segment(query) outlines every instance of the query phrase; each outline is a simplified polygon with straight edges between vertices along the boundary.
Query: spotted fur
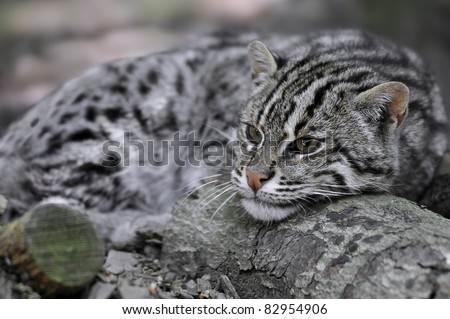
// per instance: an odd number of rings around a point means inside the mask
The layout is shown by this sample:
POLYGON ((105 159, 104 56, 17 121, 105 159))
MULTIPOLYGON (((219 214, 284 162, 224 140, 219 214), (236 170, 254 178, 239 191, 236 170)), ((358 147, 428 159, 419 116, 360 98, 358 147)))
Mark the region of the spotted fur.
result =
MULTIPOLYGON (((25 117, 10 128, 0 141, 0 193, 9 198, 10 206, 6 219, 11 219, 37 204, 58 201, 85 209, 105 236, 118 245, 132 240, 138 227, 155 227, 166 222, 171 205, 182 192, 208 181, 205 177, 216 174, 215 168, 204 166, 158 165, 157 160, 164 152, 152 153, 154 166, 142 155, 149 151, 141 142, 152 141, 157 149, 164 150, 163 140, 171 140, 177 130, 183 139, 215 140, 225 145, 230 128, 236 128, 234 136, 241 144, 229 183, 218 190, 239 194, 249 214, 260 220, 277 220, 299 211, 308 202, 369 191, 387 191, 416 200, 429 182, 446 145, 445 130, 446 121, 439 90, 432 75, 416 54, 371 34, 348 30, 298 36, 247 33, 238 35, 225 32, 205 36, 175 50, 138 58, 120 60, 98 67, 67 83, 38 103, 25 117), (387 82, 405 85, 410 91, 408 108, 399 110, 386 106, 398 97, 396 91, 390 95, 389 91, 370 93, 374 87, 387 82), (315 137, 323 147, 316 153, 306 156, 288 155, 291 142, 301 136, 315 137), (105 141, 123 141, 125 134, 131 147, 130 166, 123 165, 124 147, 110 153, 101 151, 105 141), (271 175, 256 193, 248 186, 246 174, 249 170, 271 175), (249 126, 257 127, 265 137, 259 145, 250 144, 246 131, 249 126), (262 40, 251 45, 249 60, 247 44, 256 39, 262 40)), ((181 153, 181 158, 205 156, 197 150, 192 153, 181 153)), ((170 148, 168 155, 172 160, 176 154, 170 148)))

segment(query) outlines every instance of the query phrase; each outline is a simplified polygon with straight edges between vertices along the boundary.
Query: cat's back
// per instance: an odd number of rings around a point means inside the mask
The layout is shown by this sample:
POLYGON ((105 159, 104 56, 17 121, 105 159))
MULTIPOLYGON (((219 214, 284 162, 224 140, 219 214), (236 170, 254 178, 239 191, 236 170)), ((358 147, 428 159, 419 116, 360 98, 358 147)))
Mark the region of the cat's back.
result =
MULTIPOLYGON (((199 137, 220 137, 207 127, 225 130, 235 123, 252 87, 246 46, 251 40, 261 39, 293 69, 292 75, 298 78, 299 87, 316 77, 328 77, 332 86, 337 76, 350 66, 357 66, 373 73, 372 79, 361 78, 357 73, 348 75, 347 81, 357 83, 360 90, 364 91, 375 82, 398 81, 407 85, 411 90, 410 113, 402 128, 400 145, 404 170, 400 173, 406 176, 416 167, 426 167, 418 172, 428 181, 434 171, 434 164, 441 155, 445 146, 445 116, 437 85, 427 67, 415 53, 371 34, 355 30, 314 33, 306 36, 270 34, 223 32, 198 38, 177 49, 143 57, 119 60, 96 68, 69 82, 42 100, 21 120, 12 126, 0 141, 0 172, 4 178, 0 182, 0 192, 27 206, 47 196, 73 196, 94 207, 103 205, 102 210, 112 209, 123 197, 135 202, 134 193, 143 191, 152 176, 145 178, 131 168, 118 165, 103 148, 105 141, 122 141, 126 131, 133 140, 143 141, 166 138, 176 131, 202 130, 199 137), (119 194, 116 190, 131 186, 131 190, 119 194), (106 170, 101 161, 111 163, 112 167, 106 170), (103 198, 116 198, 107 201, 103 198)), ((279 87, 288 79, 280 79, 279 87)))
MULTIPOLYGON (((239 34, 224 32, 218 32, 192 39, 175 49, 142 57, 122 59, 99 66, 74 79, 69 81, 36 104, 22 119, 12 125, 0 140, 0 192, 11 199, 10 204, 22 212, 33 205, 48 197, 70 197, 82 202, 89 207, 110 210, 122 200, 133 202, 139 206, 144 206, 156 198, 135 199, 144 196, 142 191, 156 174, 139 166, 149 166, 147 162, 143 163, 132 152, 129 165, 123 164, 126 139, 133 145, 150 141, 170 140, 175 132, 197 131, 197 138, 214 137, 215 132, 210 127, 225 131, 235 122, 251 85, 246 47, 249 42, 259 37, 256 33, 239 34), (104 144, 109 141, 122 143, 114 158, 104 144)), ((159 184, 169 186, 173 174, 166 173, 167 178, 159 184)), ((159 176, 171 167, 158 167, 159 176)))

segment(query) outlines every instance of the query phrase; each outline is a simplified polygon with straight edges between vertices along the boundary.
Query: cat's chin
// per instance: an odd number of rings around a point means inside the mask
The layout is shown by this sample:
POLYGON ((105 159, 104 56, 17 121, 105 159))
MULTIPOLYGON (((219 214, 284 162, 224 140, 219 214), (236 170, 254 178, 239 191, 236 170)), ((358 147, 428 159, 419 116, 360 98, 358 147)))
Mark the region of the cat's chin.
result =
POLYGON ((282 206, 261 201, 256 199, 242 198, 241 203, 248 213, 254 218, 258 220, 265 221, 279 221, 286 218, 294 213, 298 210, 293 206, 282 206))

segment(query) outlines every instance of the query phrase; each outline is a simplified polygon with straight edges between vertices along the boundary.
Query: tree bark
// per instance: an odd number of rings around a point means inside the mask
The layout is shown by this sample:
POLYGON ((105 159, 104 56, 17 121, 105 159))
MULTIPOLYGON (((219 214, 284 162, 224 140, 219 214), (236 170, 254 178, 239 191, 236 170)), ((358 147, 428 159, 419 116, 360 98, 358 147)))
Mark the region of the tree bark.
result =
POLYGON ((228 275, 241 298, 450 298, 450 221, 412 202, 389 195, 366 195, 350 197, 308 209, 283 222, 268 224, 255 221, 247 217, 237 201, 232 201, 213 216, 222 199, 217 200, 198 212, 198 207, 204 197, 189 199, 176 209, 164 235, 162 260, 174 272, 187 275, 193 278, 208 274, 217 281, 222 273, 228 275))

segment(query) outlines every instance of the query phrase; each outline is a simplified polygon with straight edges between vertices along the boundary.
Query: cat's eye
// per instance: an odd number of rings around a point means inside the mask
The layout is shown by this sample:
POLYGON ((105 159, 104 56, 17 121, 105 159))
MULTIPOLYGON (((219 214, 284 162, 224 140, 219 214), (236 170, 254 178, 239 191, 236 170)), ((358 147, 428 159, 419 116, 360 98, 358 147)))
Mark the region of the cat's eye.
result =
POLYGON ((315 152, 320 148, 321 144, 321 142, 315 139, 311 138, 297 138, 292 144, 291 149, 294 153, 305 154, 311 154, 315 152))
POLYGON ((256 144, 258 144, 262 142, 263 136, 262 134, 256 127, 252 126, 248 126, 247 129, 247 138, 252 142, 256 144))

